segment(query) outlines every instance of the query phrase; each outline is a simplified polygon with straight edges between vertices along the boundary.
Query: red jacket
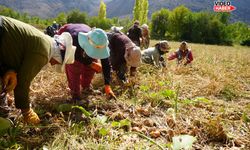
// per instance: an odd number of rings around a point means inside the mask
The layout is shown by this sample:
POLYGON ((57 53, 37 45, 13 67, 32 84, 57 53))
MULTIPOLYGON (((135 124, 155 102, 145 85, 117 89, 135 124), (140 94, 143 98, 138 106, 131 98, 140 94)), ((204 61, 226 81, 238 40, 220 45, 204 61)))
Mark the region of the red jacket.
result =
POLYGON ((177 58, 177 63, 179 64, 183 61, 187 61, 183 63, 185 64, 183 65, 186 65, 192 62, 193 60, 193 56, 191 50, 187 49, 183 52, 182 50, 178 50, 172 54, 168 57, 168 60, 172 60, 177 58))

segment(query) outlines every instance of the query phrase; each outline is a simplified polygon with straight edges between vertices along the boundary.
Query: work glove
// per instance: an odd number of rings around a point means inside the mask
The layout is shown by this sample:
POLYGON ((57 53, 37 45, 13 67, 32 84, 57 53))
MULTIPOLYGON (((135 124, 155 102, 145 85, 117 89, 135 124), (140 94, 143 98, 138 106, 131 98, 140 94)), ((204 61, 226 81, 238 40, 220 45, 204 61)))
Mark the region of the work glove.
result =
POLYGON ((24 109, 20 110, 22 111, 23 119, 24 117, 24 122, 28 124, 36 125, 40 123, 40 120, 38 116, 33 110, 34 109, 29 108, 28 109, 24 109))
POLYGON ((111 85, 105 85, 105 92, 108 97, 111 98, 117 99, 110 86, 111 85))
POLYGON ((101 64, 96 62, 92 62, 90 65, 90 67, 94 70, 95 70, 96 73, 98 73, 102 72, 102 68, 101 64))
POLYGON ((5 88, 4 89, 5 92, 7 93, 15 89, 15 88, 17 84, 17 76, 16 72, 12 71, 7 71, 9 72, 6 72, 3 78, 3 83, 5 88))

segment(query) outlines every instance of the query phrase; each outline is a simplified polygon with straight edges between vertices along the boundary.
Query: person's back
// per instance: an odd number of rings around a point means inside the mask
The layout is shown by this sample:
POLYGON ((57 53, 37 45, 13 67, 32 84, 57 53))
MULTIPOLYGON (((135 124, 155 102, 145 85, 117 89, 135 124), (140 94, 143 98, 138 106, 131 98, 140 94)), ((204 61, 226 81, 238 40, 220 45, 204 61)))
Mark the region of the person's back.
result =
POLYGON ((136 45, 140 47, 140 41, 142 37, 142 32, 140 27, 139 26, 139 22, 136 21, 132 27, 128 30, 128 36, 136 45))
MULTIPOLYGON (((139 52, 136 50, 135 49, 137 48, 133 42, 123 33, 119 30, 114 30, 111 28, 112 31, 107 33, 109 40, 110 56, 110 60, 112 67, 112 68, 116 73, 119 79, 124 83, 128 83, 128 81, 126 77, 126 74, 128 70, 128 67, 130 67, 130 74, 131 76, 135 75, 136 69, 139 65, 138 58, 140 59, 140 56, 136 58, 136 54, 139 52), (132 61, 129 60, 132 59, 132 61)), ((139 50, 140 55, 141 53, 140 52, 140 48, 139 50)))
POLYGON ((140 47, 144 48, 148 48, 150 43, 150 37, 149 33, 150 35, 148 25, 144 24, 141 26, 142 30, 142 41, 141 45, 143 45, 140 47))
POLYGON ((117 32, 112 34, 112 38, 110 39, 109 40, 110 53, 110 57, 112 65, 112 67, 117 68, 119 68, 120 64, 124 63, 126 62, 124 58, 124 56, 126 48, 126 44, 129 44, 133 42, 124 34, 120 32, 117 32))
POLYGON ((56 43, 55 39, 50 37, 34 27, 28 24, 12 18, 8 17, 0 16, 0 29, 1 33, 0 36, 1 40, 0 47, 0 67, 3 66, 3 72, 0 68, 0 75, 5 74, 2 76, 5 86, 4 92, 8 93, 14 90, 14 96, 15 104, 16 108, 21 109, 23 119, 26 123, 37 124, 40 122, 38 115, 34 112, 30 105, 29 96, 30 87, 31 83, 34 78, 45 65, 49 62, 53 65, 58 64, 59 69, 64 69, 65 64, 72 63, 74 54, 74 49, 76 49, 72 47, 72 39, 69 33, 66 33, 59 37, 58 38, 59 41, 64 41, 60 44, 64 45, 64 49, 60 49, 55 43, 56 43), (60 54, 64 52, 65 55, 60 54))
POLYGON ((88 25, 84 24, 73 24, 69 23, 71 24, 66 24, 63 26, 58 30, 58 34, 60 34, 64 32, 69 32, 71 35, 73 39, 73 45, 77 47, 76 49, 75 56, 75 60, 80 62, 84 64, 89 64, 94 60, 88 56, 84 54, 84 52, 80 46, 78 40, 78 33, 81 32, 87 33, 87 32, 91 31, 91 29, 88 25))
POLYGON ((30 55, 30 56, 39 54, 47 59, 47 63, 49 58, 48 58, 50 51, 48 51, 50 46, 50 37, 46 35, 45 34, 34 27, 17 20, 7 17, 3 17, 2 15, 5 30, 8 31, 3 34, 4 38, 2 40, 1 49, 9 50, 7 51, 2 51, 0 52, 0 56, 7 56, 3 58, 1 58, 1 62, 7 63, 8 65, 6 66, 11 66, 13 70, 21 70, 19 69, 23 63, 21 63, 22 59, 25 55, 30 55), (11 55, 6 55, 9 54, 11 55))

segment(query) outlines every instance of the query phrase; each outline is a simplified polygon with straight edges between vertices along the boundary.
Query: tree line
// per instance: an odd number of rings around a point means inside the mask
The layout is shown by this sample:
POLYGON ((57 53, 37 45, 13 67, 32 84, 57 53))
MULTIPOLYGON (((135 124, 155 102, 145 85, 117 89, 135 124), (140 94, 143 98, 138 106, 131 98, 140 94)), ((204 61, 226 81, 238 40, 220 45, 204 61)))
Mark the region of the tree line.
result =
POLYGON ((193 12, 184 6, 177 7, 171 11, 171 10, 163 8, 163 9, 154 12, 151 17, 151 20, 148 19, 148 0, 136 0, 133 11, 133 17, 132 21, 129 17, 125 18, 116 18, 118 17, 110 18, 106 18, 106 7, 105 2, 101 1, 99 9, 98 16, 88 16, 87 12, 82 12, 76 9, 68 12, 67 13, 63 12, 58 14, 55 18, 43 19, 36 17, 32 17, 25 13, 19 13, 9 8, 2 6, 0 8, 0 15, 9 16, 33 25, 41 29, 45 29, 49 25, 51 25, 54 20, 58 23, 62 25, 66 23, 83 23, 87 24, 92 27, 96 27, 101 28, 105 30, 109 30, 111 26, 115 25, 124 27, 124 32, 126 33, 128 29, 133 23, 135 20, 139 20, 141 24, 145 23, 149 25, 150 29, 151 38, 160 40, 161 39, 180 41, 184 40, 189 42, 210 44, 229 45, 237 44, 246 45, 250 46, 250 28, 248 24, 242 22, 230 23, 230 13, 226 13, 200 12, 193 12))
POLYGON ((151 36, 156 39, 166 38, 172 40, 184 40, 196 43, 216 44, 225 45, 239 44, 246 45, 250 46, 250 29, 248 25, 242 22, 230 23, 230 13, 224 13, 202 12, 193 12, 184 6, 179 6, 171 11, 167 9, 162 9, 152 14, 151 25, 151 36))

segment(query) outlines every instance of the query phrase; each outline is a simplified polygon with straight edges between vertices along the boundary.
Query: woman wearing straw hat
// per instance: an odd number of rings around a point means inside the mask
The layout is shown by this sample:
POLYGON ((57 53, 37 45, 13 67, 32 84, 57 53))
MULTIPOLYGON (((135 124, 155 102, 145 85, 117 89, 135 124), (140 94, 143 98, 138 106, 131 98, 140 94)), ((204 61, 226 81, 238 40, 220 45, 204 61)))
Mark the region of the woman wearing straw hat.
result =
POLYGON ((0 73, 3 74, 3 81, 4 87, 0 94, 5 94, 10 92, 10 91, 14 90, 15 106, 21 110, 25 122, 31 124, 38 124, 40 120, 37 114, 33 110, 30 105, 29 96, 29 89, 31 82, 41 69, 49 62, 53 65, 57 65, 57 71, 64 72, 65 64, 69 64, 74 62, 74 58, 75 48, 72 44, 72 39, 69 33, 63 33, 62 35, 52 38, 30 25, 12 18, 3 16, 0 16, 0 64, 5 67, 0 73))
POLYGON ((58 32, 59 34, 62 32, 69 32, 73 38, 73 44, 77 47, 75 55, 75 62, 72 64, 66 66, 66 71, 68 82, 69 87, 71 91, 72 98, 75 102, 81 99, 81 91, 85 91, 92 92, 91 86, 91 82, 96 71, 98 73, 102 71, 104 76, 105 88, 105 92, 108 96, 115 97, 115 96, 110 86, 110 68, 108 59, 109 55, 108 40, 105 32, 101 29, 96 28, 91 30, 91 28, 84 24, 67 24, 62 26, 58 32), (97 63, 97 59, 101 59, 101 64, 97 63))

